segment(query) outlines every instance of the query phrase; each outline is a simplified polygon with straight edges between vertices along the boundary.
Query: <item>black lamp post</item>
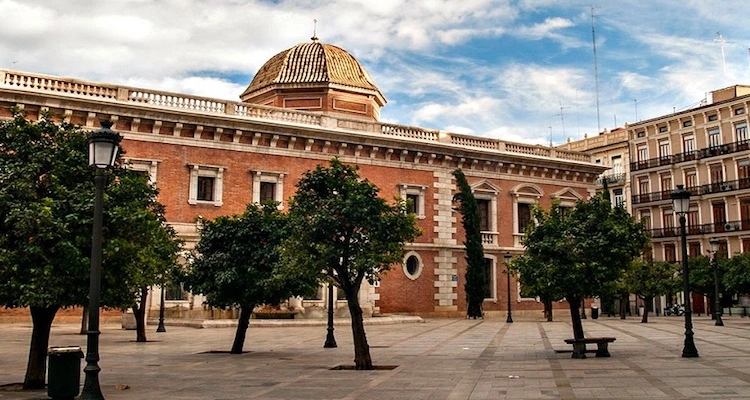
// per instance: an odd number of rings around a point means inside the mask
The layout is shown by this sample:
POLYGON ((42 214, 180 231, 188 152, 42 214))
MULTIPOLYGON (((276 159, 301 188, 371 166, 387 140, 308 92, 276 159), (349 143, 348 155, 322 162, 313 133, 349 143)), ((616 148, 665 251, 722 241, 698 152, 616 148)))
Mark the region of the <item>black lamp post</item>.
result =
POLYGON ((334 286, 332 282, 328 282, 328 309, 327 330, 327 334, 325 343, 323 348, 336 348, 337 344, 334 335, 334 325, 333 321, 334 313, 334 286))
POLYGON ((685 337, 682 357, 700 357, 694 342, 694 335, 692 323, 692 315, 690 295, 689 272, 686 232, 686 215, 689 209, 689 199, 691 195, 689 191, 685 190, 683 185, 677 185, 677 188, 671 192, 671 196, 673 203, 673 209, 679 216, 681 243, 682 270, 683 284, 683 293, 685 304, 685 309, 684 313, 685 321, 685 337))
POLYGON ((165 284, 163 281, 160 286, 160 302, 159 317, 159 321, 158 326, 156 332, 159 333, 166 332, 164 323, 165 303, 165 287, 164 289, 165 284))
POLYGON ((507 284, 507 314, 506 323, 513 323, 512 315, 511 298, 511 285, 510 274, 509 263, 512 257, 511 252, 506 252, 504 256, 506 268, 507 284))
POLYGON ((94 180, 95 184, 95 196, 93 222, 89 296, 89 318, 87 336, 87 351, 85 359, 87 364, 84 369, 85 379, 80 399, 84 400, 95 399, 104 399, 100 387, 98 375, 101 369, 98 365, 99 358, 99 316, 101 281, 102 233, 103 217, 103 193, 106 180, 104 170, 113 167, 118 154, 120 137, 118 133, 110 129, 112 125, 112 121, 100 121, 101 128, 91 134, 89 138, 89 166, 96 169, 94 180))
POLYGON ((711 262, 713 271, 714 287, 714 312, 715 326, 724 326, 721 316, 722 312, 720 306, 719 292, 718 277, 718 259, 719 239, 714 237, 709 240, 711 248, 712 256, 711 262))

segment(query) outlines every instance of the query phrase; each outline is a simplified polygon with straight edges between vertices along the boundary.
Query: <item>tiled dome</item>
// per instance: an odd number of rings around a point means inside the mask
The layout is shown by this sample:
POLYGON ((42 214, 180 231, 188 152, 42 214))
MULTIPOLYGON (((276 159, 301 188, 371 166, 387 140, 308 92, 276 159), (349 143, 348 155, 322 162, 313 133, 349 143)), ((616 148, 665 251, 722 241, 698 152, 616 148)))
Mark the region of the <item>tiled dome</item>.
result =
POLYGON ((256 74, 251 83, 241 96, 242 101, 250 102, 265 101, 270 92, 277 91, 282 91, 287 94, 297 89, 306 90, 313 88, 324 88, 340 90, 365 97, 375 101, 379 107, 385 104, 386 100, 365 69, 349 52, 337 46, 326 44, 313 40, 312 42, 302 43, 277 54, 265 63, 256 74))

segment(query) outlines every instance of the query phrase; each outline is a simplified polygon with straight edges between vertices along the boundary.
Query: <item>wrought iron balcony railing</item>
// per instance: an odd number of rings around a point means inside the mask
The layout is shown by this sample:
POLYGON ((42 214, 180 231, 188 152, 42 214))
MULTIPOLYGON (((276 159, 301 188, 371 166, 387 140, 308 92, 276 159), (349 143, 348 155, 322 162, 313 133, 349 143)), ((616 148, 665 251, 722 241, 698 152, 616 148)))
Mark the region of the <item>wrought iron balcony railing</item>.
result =
MULTIPOLYGON (((691 193, 691 196, 698 196, 717 193, 748 189, 750 188, 750 178, 736 179, 738 180, 716 182, 708 184, 685 188, 691 193)), ((651 192, 642 194, 632 195, 632 204, 640 204, 665 200, 671 200, 671 194, 672 190, 664 190, 666 191, 651 192)))
MULTIPOLYGON (((737 220, 735 221, 721 221, 713 223, 686 226, 686 233, 688 236, 693 235, 699 235, 745 231, 750 230, 750 220, 737 220)), ((674 227, 657 228, 649 230, 652 238, 679 237, 680 233, 680 228, 678 226, 674 227)))
POLYGON ((689 161, 699 160, 742 151, 750 150, 750 140, 739 141, 701 149, 696 151, 685 152, 672 155, 658 157, 646 160, 635 161, 630 163, 630 172, 642 170, 689 161))

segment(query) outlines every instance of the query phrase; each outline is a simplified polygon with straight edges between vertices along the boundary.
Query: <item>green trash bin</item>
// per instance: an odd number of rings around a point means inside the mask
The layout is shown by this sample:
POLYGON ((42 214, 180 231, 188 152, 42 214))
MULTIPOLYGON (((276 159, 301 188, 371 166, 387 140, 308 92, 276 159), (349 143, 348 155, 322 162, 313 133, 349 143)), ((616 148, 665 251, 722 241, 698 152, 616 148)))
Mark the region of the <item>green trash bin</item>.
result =
POLYGON ((80 362, 83 357, 83 353, 80 347, 76 346, 66 346, 62 347, 48 347, 48 396, 55 400, 71 400, 78 396, 80 389, 80 381, 81 369, 80 362))

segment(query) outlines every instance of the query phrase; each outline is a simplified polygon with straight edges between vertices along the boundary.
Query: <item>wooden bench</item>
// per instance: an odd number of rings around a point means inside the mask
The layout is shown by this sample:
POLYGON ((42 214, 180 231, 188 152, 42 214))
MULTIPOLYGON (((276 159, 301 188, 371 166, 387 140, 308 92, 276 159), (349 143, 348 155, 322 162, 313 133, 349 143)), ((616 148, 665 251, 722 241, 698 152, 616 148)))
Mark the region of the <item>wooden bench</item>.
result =
POLYGON ((597 344, 596 357, 610 357, 610 353, 608 351, 608 344, 614 342, 617 338, 610 337, 592 338, 591 337, 577 340, 575 339, 564 339, 565 343, 573 345, 573 353, 572 358, 586 358, 585 354, 586 352, 586 344, 597 344))

